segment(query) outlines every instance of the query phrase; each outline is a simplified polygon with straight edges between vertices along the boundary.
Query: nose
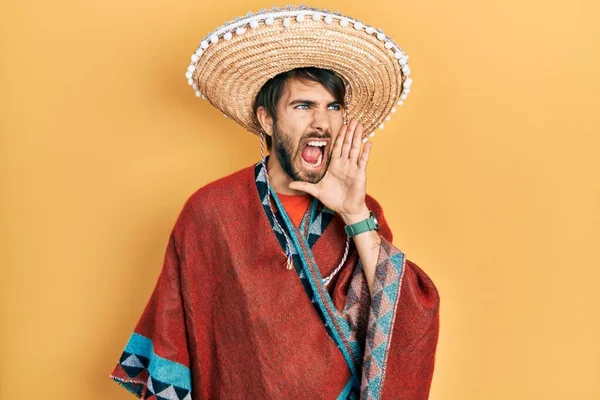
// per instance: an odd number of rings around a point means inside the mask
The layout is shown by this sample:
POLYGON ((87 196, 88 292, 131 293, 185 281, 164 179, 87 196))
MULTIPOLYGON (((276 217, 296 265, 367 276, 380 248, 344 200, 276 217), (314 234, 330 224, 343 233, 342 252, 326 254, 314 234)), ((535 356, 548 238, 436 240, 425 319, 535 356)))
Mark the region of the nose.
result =
POLYGON ((325 110, 315 109, 313 112, 311 124, 311 128, 322 133, 324 133, 328 131, 330 127, 330 117, 329 113, 325 110))

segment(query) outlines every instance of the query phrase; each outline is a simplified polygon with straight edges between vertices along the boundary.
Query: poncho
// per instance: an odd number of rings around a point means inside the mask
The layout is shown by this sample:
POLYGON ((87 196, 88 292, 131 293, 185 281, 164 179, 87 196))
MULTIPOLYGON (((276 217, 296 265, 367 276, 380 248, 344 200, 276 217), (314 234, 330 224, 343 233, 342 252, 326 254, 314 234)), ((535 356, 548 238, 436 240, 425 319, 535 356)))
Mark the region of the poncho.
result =
POLYGON ((382 241, 377 263, 372 297, 355 246, 351 244, 348 257, 342 268, 325 287, 322 280, 338 266, 343 256, 346 238, 342 219, 314 198, 298 229, 293 225, 272 189, 270 197, 263 164, 258 163, 205 186, 190 196, 179 215, 170 235, 161 272, 147 305, 110 377, 140 398, 185 400, 222 399, 427 399, 432 379, 439 328, 439 295, 431 279, 392 244, 392 234, 379 204, 369 195, 366 199, 367 207, 374 212, 379 222, 382 241), (273 218, 276 218, 292 242, 293 270, 286 269, 285 238, 273 218))

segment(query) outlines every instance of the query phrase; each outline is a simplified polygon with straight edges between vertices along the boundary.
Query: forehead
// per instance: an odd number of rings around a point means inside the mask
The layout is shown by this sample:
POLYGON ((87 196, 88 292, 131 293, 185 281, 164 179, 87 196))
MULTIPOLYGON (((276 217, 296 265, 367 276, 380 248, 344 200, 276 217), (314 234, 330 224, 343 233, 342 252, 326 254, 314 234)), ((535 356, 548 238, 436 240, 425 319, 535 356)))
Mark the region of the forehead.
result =
POLYGON ((286 81, 282 96, 282 100, 288 101, 292 101, 295 99, 299 99, 310 100, 329 103, 336 101, 333 95, 329 92, 327 88, 321 84, 321 83, 309 80, 302 80, 295 78, 291 78, 286 81))

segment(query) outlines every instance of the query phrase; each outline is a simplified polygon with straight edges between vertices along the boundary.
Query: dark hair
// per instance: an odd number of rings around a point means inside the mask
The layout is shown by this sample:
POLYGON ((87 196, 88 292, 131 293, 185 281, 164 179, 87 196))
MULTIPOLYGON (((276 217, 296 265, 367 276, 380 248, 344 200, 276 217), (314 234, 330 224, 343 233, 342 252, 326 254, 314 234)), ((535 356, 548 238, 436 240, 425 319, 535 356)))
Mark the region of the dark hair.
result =
MULTIPOLYGON (((287 81, 291 79, 297 79, 305 81, 313 81, 321 84, 333 95, 336 101, 344 107, 345 91, 345 85, 343 80, 338 74, 331 70, 312 67, 304 67, 290 70, 279 74, 267 81, 263 86, 257 95, 253 105, 253 109, 255 116, 259 107, 264 107, 268 113, 273 119, 274 125, 277 121, 277 104, 281 97, 287 81)), ((271 136, 266 135, 267 147, 270 151, 272 140, 271 136)))

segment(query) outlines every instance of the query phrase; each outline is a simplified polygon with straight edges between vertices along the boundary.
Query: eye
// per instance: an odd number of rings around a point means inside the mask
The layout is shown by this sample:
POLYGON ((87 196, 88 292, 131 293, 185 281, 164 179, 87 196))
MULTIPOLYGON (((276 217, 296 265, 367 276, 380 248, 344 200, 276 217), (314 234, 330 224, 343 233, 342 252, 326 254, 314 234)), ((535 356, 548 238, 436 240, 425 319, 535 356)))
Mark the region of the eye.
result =
POLYGON ((341 110, 341 108, 340 104, 331 104, 328 108, 328 109, 333 110, 339 110, 337 111, 341 110))
POLYGON ((295 105, 294 109, 308 109, 308 104, 300 104, 296 106, 295 105))

